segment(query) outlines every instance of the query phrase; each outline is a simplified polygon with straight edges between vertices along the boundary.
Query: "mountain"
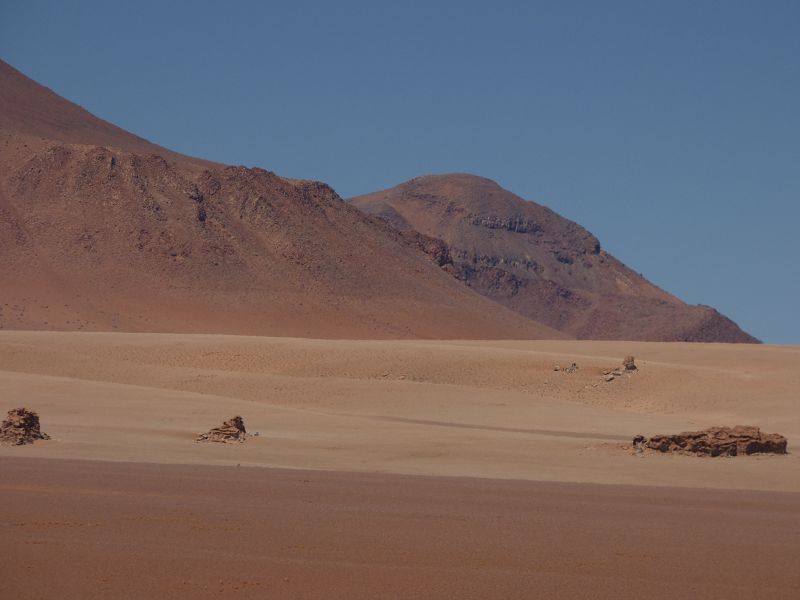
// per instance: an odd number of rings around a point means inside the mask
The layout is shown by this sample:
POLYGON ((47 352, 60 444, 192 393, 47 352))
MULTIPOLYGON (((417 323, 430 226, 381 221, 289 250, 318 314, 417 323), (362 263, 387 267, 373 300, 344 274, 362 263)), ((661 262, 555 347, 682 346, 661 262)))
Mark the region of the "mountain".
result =
POLYGON ((493 302, 452 278, 423 252, 432 241, 419 234, 401 232, 345 203, 330 187, 320 182, 291 180, 262 169, 226 166, 181 155, 146 141, 96 117, 0 62, 0 328, 33 329, 199 332, 329 337, 396 338, 521 338, 566 337, 556 331, 493 302))
POLYGON ((433 262, 470 288, 522 315, 581 339, 619 339, 665 341, 728 342, 759 342, 711 307, 689 305, 654 285, 603 250, 598 239, 581 226, 536 203, 524 200, 488 179, 465 174, 419 177, 390 189, 353 198, 350 202, 369 215, 380 217, 400 231, 415 231, 440 242, 438 246, 429 242, 433 262))

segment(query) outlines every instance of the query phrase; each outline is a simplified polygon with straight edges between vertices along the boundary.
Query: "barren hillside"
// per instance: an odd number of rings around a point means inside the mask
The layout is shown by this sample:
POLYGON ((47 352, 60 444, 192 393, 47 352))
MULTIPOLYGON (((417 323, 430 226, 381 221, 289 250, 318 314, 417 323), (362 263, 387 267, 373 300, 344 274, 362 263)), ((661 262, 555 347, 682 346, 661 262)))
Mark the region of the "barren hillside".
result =
POLYGON ((459 284, 427 259, 415 237, 405 235, 347 205, 327 184, 290 180, 261 169, 217 165, 170 152, 99 119, 34 82, 4 63, 0 63, 0 314, 0 327, 16 329, 58 329, 240 333, 329 337, 428 337, 511 338, 562 337, 558 333, 500 306, 459 284))
POLYGON ((416 178, 393 188, 352 199, 352 203, 368 214, 380 217, 402 231, 417 231, 441 242, 429 244, 434 262, 472 289, 520 314, 546 324, 578 338, 677 341, 757 342, 755 338, 742 331, 735 323, 712 308, 704 306, 690 306, 652 284, 603 250, 598 239, 581 226, 560 216, 544 206, 524 200, 488 179, 471 175, 454 174, 416 178))

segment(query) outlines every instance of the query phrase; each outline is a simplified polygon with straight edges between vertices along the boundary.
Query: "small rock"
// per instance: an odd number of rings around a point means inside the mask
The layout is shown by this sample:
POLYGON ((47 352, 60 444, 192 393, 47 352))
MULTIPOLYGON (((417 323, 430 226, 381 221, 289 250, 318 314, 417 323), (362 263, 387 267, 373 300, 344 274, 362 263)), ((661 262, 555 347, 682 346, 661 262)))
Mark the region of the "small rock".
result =
POLYGON ((9 411, 5 420, 0 425, 0 442, 13 445, 23 445, 32 443, 37 440, 47 440, 51 438, 45 433, 41 432, 40 427, 39 417, 37 413, 23 408, 17 408, 9 411))
POLYGON ((241 416, 236 416, 223 423, 221 427, 213 428, 207 433, 199 435, 196 441, 229 443, 244 442, 247 436, 243 420, 241 416))
POLYGON ((629 355, 624 358, 623 362, 623 366, 626 371, 634 371, 639 368, 636 366, 634 357, 631 355, 629 355))

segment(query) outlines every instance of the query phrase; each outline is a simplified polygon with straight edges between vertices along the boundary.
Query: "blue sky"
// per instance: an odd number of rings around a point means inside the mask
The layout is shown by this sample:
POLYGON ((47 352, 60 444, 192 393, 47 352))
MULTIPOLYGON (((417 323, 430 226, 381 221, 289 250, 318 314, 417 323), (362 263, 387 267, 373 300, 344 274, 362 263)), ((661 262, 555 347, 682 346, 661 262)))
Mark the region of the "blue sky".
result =
POLYGON ((282 175, 324 180, 345 197, 389 187, 420 174, 463 171, 490 177, 515 193, 546 205, 589 228, 612 254, 686 302, 712 304, 759 338, 776 343, 800 343, 800 2, 789 1, 419 2, 48 2, 0 0, 0 56, 27 74, 107 120, 175 150, 228 163, 265 167, 282 175))

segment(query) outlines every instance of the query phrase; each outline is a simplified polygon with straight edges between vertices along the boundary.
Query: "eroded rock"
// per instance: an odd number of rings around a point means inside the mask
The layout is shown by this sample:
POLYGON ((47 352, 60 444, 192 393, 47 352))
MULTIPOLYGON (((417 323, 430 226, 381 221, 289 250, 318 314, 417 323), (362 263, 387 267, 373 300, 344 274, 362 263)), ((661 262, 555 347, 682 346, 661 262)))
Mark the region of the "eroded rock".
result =
POLYGON ((15 445, 19 445, 30 444, 37 440, 46 440, 51 438, 46 434, 41 432, 39 418, 38 414, 25 408, 17 408, 9 411, 5 420, 0 425, 0 443, 15 445))
POLYGON ((628 354, 624 359, 621 367, 618 367, 614 369, 607 369, 602 372, 604 381, 611 382, 618 378, 623 376, 623 374, 631 374, 637 371, 638 367, 636 366, 634 357, 628 354))
POLYGON ((232 443, 240 443, 245 441, 247 437, 245 426, 242 417, 237 415, 226 421, 219 427, 211 429, 209 432, 199 435, 196 441, 209 442, 232 443))
POLYGON ((673 435, 657 435, 647 439, 642 436, 636 436, 633 440, 633 448, 668 453, 694 454, 713 456, 733 456, 763 453, 783 454, 787 453, 787 441, 785 437, 776 433, 768 434, 753 426, 736 426, 732 427, 711 427, 702 431, 684 432, 673 435))

